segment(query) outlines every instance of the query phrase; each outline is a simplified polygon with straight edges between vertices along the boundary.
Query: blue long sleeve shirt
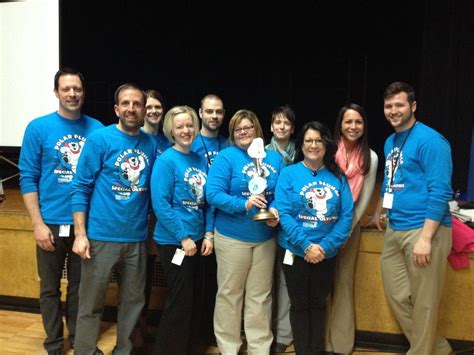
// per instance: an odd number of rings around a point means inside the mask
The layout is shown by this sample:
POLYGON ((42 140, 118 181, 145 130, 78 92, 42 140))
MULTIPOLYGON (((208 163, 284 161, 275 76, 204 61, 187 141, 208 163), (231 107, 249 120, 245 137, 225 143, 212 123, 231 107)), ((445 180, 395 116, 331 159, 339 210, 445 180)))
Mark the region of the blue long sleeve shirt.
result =
POLYGON ((45 223, 50 224, 73 224, 70 200, 71 183, 76 170, 78 161, 87 138, 93 131, 104 126, 99 121, 83 114, 79 119, 73 120, 62 117, 59 113, 55 112, 35 119, 29 123, 25 131, 19 160, 21 194, 37 192, 39 201, 40 212, 45 223))
MULTIPOLYGON (((251 217, 260 210, 254 207, 247 211, 244 205, 250 195, 248 184, 252 177, 256 172, 254 160, 250 157, 246 151, 235 146, 231 146, 221 151, 216 157, 209 170, 209 176, 207 192, 208 202, 216 208, 216 218, 215 225, 220 234, 246 242, 263 242, 275 236, 277 229, 267 226, 265 222, 254 222, 251 217)), ((266 151, 267 155, 262 162, 263 171, 268 185, 264 193, 270 208, 274 198, 274 191, 279 173, 285 164, 278 153, 271 151, 266 151)))
POLYGON ((134 137, 121 131, 114 124, 95 131, 90 136, 81 156, 72 185, 71 200, 73 212, 88 212, 87 225, 87 232, 89 239, 101 241, 116 242, 138 242, 146 240, 148 232, 149 188, 150 177, 156 154, 156 145, 153 139, 147 134, 141 131, 134 137))
POLYGON ((170 147, 156 160, 153 170, 151 182, 151 192, 153 209, 157 218, 153 237, 157 244, 180 246, 182 240, 188 237, 196 241, 202 239, 205 232, 214 231, 214 208, 206 203, 205 194, 208 177, 206 173, 206 161, 193 152, 187 154, 170 147))
POLYGON ((326 168, 319 170, 316 176, 300 162, 285 168, 281 173, 276 188, 275 206, 279 211, 281 228, 278 239, 279 245, 284 248, 299 256, 304 257, 304 250, 312 244, 319 244, 325 252, 325 257, 330 258, 336 255, 339 247, 343 245, 349 236, 351 231, 354 204, 349 184, 344 176, 338 178, 326 168))
POLYGON ((426 218, 451 226, 451 217, 448 203, 453 197, 451 185, 452 170, 451 149, 448 141, 436 131, 420 122, 416 122, 409 134, 409 129, 397 134, 392 134, 385 142, 384 151, 386 159, 384 180, 381 186, 381 197, 386 192, 393 192, 393 207, 388 210, 389 226, 395 230, 408 230, 422 227, 426 218), (393 180, 390 186, 390 178, 394 169, 393 180))
POLYGON ((229 146, 228 139, 221 135, 217 137, 206 137, 198 134, 193 141, 191 146, 191 150, 200 156, 205 158, 209 167, 213 161, 220 151, 229 146))

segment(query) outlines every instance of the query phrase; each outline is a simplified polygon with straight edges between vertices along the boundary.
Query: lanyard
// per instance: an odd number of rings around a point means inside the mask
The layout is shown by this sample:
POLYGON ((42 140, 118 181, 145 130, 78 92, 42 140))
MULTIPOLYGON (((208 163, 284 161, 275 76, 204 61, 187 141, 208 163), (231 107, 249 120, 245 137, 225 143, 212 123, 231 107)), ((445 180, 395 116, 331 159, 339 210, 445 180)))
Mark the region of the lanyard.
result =
MULTIPOLYGON (((395 173, 395 171, 397 168, 399 163, 399 159, 402 152, 402 150, 414 126, 416 125, 417 121, 415 121, 415 122, 410 128, 408 132, 399 149, 399 151, 397 155, 392 157, 391 168, 391 172, 389 180, 389 189, 391 189, 391 185, 392 186, 395 173)), ((396 136, 394 138, 394 146, 392 151, 396 150, 395 149, 395 146, 396 136)))
MULTIPOLYGON (((202 134, 199 135, 200 137, 205 150, 205 155, 207 159, 208 165, 206 170, 208 171, 208 167, 209 168, 211 164, 211 160, 209 156, 209 152, 207 149, 207 147, 203 138, 202 134)), ((218 152, 220 152, 221 148, 221 143, 219 135, 217 138, 218 142, 218 152)))

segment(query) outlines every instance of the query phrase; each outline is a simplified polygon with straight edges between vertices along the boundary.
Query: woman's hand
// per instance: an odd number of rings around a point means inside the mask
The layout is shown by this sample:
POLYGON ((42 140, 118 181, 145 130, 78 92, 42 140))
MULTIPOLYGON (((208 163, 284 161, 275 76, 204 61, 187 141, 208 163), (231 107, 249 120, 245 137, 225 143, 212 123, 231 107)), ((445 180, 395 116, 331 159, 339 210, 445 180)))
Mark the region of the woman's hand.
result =
POLYGON ((201 255, 204 256, 208 256, 212 254, 214 246, 213 239, 208 238, 204 238, 203 241, 201 248, 201 255))
POLYGON ((279 221, 279 215, 278 210, 272 207, 270 209, 269 207, 269 212, 273 214, 275 217, 275 218, 267 220, 266 219, 266 224, 271 227, 274 227, 278 225, 279 221))
POLYGON ((320 262, 324 260, 325 258, 325 252, 322 247, 317 244, 312 244, 310 250, 309 248, 309 252, 305 255, 304 259, 306 262, 315 264, 320 262))
POLYGON ((181 245, 184 251, 186 256, 192 256, 196 254, 197 250, 196 244, 195 243, 191 238, 187 237, 181 241, 181 245))
POLYGON ((262 208, 266 208, 267 204, 267 200, 266 200, 264 195, 263 194, 260 194, 256 195, 250 195, 245 204, 245 207, 247 211, 251 209, 253 207, 262 208))

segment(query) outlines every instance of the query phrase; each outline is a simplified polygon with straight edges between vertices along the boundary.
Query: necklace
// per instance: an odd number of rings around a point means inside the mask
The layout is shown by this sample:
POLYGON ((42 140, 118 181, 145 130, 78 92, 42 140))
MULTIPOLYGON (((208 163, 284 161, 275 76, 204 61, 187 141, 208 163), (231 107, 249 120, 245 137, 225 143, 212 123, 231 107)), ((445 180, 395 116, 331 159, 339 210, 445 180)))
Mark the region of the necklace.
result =
POLYGON ((303 160, 302 163, 305 167, 311 171, 311 175, 314 177, 317 176, 319 170, 320 170, 324 167, 324 163, 320 163, 322 164, 318 167, 319 168, 313 169, 310 167, 309 167, 307 163, 303 160))

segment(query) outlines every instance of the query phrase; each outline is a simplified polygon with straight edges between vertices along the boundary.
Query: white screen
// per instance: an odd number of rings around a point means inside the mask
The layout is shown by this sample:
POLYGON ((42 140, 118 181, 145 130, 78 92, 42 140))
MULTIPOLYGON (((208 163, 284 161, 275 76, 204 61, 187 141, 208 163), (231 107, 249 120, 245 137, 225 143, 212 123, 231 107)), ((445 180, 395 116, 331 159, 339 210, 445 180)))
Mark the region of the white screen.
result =
POLYGON ((54 95, 54 76, 59 67, 59 0, 29 0, 17 2, 0 2, 0 146, 10 146, 17 147, 21 146, 24 131, 27 125, 32 119, 57 110, 58 102, 54 95))

